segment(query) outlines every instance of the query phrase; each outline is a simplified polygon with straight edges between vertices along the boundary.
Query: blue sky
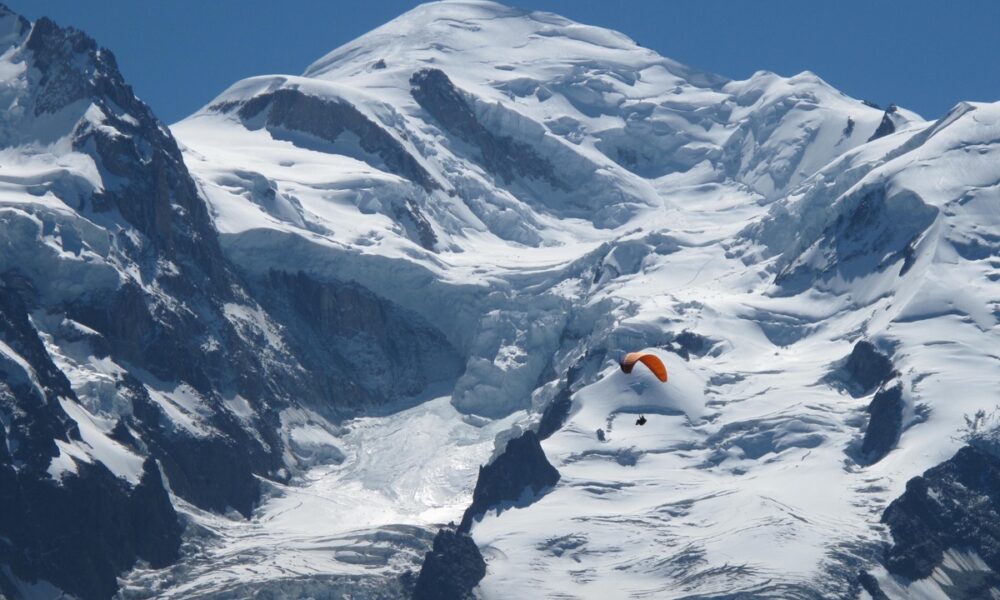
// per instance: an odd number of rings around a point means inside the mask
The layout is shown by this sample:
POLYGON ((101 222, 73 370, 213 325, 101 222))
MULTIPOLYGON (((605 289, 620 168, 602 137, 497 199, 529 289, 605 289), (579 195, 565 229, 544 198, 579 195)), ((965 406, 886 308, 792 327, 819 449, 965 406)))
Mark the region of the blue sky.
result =
MULTIPOLYGON (((626 0, 606 1, 570 0, 518 0, 509 4, 561 14, 578 21, 620 30, 643 45, 692 66, 734 78, 744 78, 760 68, 787 75, 809 69, 848 94, 884 105, 894 102, 932 119, 962 100, 1000 101, 1000 0, 913 0, 905 3, 882 0, 626 0)), ((309 63, 336 47, 397 16, 418 2, 395 0, 240 0, 172 0, 159 2, 134 0, 1 0, 31 19, 46 15, 61 24, 78 27, 115 52, 124 75, 138 93, 168 124, 191 114, 237 79, 267 73, 301 73, 309 63)))

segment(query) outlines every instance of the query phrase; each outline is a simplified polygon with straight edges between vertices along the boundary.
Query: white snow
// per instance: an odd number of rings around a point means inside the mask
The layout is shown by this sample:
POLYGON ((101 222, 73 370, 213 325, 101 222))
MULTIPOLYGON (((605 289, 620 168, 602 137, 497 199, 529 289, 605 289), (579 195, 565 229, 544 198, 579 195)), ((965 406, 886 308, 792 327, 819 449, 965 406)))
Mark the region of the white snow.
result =
MULTIPOLYGON (((844 95, 809 71, 787 78, 763 71, 739 82, 696 71, 640 47, 622 34, 487 2, 463 1, 423 5, 317 60, 301 77, 271 76, 238 82, 203 110, 172 127, 211 206, 227 254, 250 272, 302 270, 322 280, 353 280, 422 315, 466 353, 469 362, 450 399, 471 424, 506 415, 527 427, 522 409, 544 405, 574 362, 592 351, 597 362, 575 385, 570 420, 542 446, 563 479, 534 505, 485 517, 471 532, 489 560, 481 597, 670 597, 739 593, 787 596, 799 585, 832 597, 844 595, 857 571, 847 558, 867 561, 889 537, 877 518, 909 478, 951 456, 964 415, 993 405, 998 374, 998 179, 1000 105, 963 104, 935 124, 901 108, 893 117, 898 132, 868 143, 884 112, 844 95), (355 107, 395 139, 444 189, 426 191, 360 151, 349 135, 330 147, 298 144, 292 135, 250 127, 217 106, 285 88, 355 107), (531 146, 571 183, 575 198, 532 179, 504 182, 480 164, 477 151, 451 134, 412 99, 409 78, 423 67, 444 70, 485 128, 531 146), (891 349, 906 403, 905 428, 897 448, 875 465, 860 468, 850 457, 862 436, 870 397, 853 398, 825 380, 862 337, 891 349), (388 207, 404 198, 414 200, 440 240, 432 253, 409 238, 388 207), (659 352, 672 375, 666 385, 641 370, 624 376, 613 362, 617 352, 644 348, 659 352), (683 329, 705 336, 711 348, 686 360, 663 349, 683 329), (867 199, 879 207, 875 223, 851 220, 867 199), (908 244, 913 263, 900 275, 908 244), (792 273, 784 288, 774 282, 780 273, 792 273), (650 419, 645 428, 633 425, 638 413, 650 419)), ((377 444, 379 461, 351 459, 350 444, 304 425, 290 431, 303 453, 325 444, 345 453, 344 463, 310 472, 325 503, 352 502, 362 488, 379 490, 363 507, 338 508, 366 526, 398 521, 405 507, 425 525, 457 518, 463 508, 457 482, 434 480, 436 462, 410 463, 411 441, 422 436, 421 424, 408 422, 394 453, 377 444)), ((444 432, 434 438, 436 457, 466 457, 462 440, 444 432)))
MULTIPOLYGON (((107 434, 114 425, 110 423, 101 423, 82 406, 68 399, 61 399, 60 404, 64 410, 78 425, 83 444, 72 444, 81 448, 90 459, 88 462, 97 461, 103 463, 113 474, 126 480, 133 485, 137 485, 141 480, 143 469, 143 459, 117 442, 109 438, 107 434)), ((76 454, 70 454, 77 458, 76 454)))
POLYGON ((291 431, 292 449, 334 447, 341 459, 316 466, 289 485, 268 484, 268 496, 249 521, 206 513, 174 498, 191 521, 186 536, 200 550, 185 557, 178 565, 166 570, 135 570, 126 580, 126 589, 146 590, 162 588, 159 598, 184 598, 215 594, 240 596, 240 589, 290 590, 293 584, 312 579, 324 581, 326 589, 334 589, 329 580, 392 575, 404 569, 418 569, 425 548, 438 523, 456 518, 470 501, 478 466, 487 460, 493 449, 493 437, 512 423, 510 418, 479 427, 466 424, 444 396, 380 417, 363 417, 346 422, 335 436, 322 428, 323 418, 300 411, 282 416, 291 431))
POLYGON ((204 401, 195 389, 184 383, 175 384, 162 382, 154 382, 152 380, 145 385, 151 399, 158 404, 173 426, 196 437, 203 437, 211 435, 213 430, 201 419, 209 414, 209 410, 204 401))

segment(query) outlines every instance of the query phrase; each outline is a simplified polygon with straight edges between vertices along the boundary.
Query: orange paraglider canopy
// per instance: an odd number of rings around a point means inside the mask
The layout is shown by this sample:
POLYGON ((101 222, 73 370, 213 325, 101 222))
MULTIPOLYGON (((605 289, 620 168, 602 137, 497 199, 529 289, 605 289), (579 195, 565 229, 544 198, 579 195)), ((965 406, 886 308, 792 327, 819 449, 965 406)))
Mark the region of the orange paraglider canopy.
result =
POLYGON ((620 363, 621 370, 627 373, 631 373, 636 363, 641 362, 662 382, 667 382, 668 376, 665 366, 661 360, 655 355, 651 353, 639 352, 631 352, 626 355, 620 363))

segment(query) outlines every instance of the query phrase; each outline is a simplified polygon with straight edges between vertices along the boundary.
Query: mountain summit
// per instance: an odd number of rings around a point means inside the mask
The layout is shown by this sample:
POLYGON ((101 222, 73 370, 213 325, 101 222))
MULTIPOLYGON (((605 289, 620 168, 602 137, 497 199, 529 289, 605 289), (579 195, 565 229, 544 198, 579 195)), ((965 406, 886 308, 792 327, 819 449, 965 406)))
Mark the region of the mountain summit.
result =
MULTIPOLYGON (((422 5, 312 64, 301 78, 285 76, 253 78, 236 84, 203 110, 174 128, 193 149, 200 143, 186 131, 208 131, 239 104, 244 128, 277 127, 327 140, 340 134, 315 122, 290 122, 284 109, 294 96, 317 111, 330 104, 359 113, 347 133, 361 139, 358 150, 341 149, 360 163, 354 171, 371 172, 382 197, 408 197, 365 208, 398 220, 414 241, 430 250, 466 247, 469 229, 528 246, 560 244, 551 220, 582 219, 603 230, 620 227, 646 207, 661 205, 664 188, 730 181, 767 200, 775 199, 840 154, 871 138, 885 113, 841 94, 810 72, 786 79, 763 71, 741 82, 694 70, 642 48, 618 32, 582 25, 548 13, 527 12, 488 2, 444 2, 422 5), (261 117, 265 96, 277 93, 282 100, 261 117), (418 189, 400 188, 393 174, 417 185, 418 189)), ((901 109, 893 114, 901 129, 920 118, 901 109)))

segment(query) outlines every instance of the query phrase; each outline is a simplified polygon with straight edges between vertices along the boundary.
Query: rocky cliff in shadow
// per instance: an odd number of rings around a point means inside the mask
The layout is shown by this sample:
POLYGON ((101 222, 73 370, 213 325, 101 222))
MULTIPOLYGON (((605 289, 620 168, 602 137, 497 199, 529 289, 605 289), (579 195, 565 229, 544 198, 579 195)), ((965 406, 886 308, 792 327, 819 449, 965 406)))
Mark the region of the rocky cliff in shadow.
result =
POLYGON ((938 578, 947 597, 959 600, 993 597, 1000 592, 1000 458, 985 449, 970 445, 962 448, 951 458, 907 482, 905 493, 891 503, 882 516, 882 520, 890 529, 894 541, 885 556, 885 565, 890 572, 912 581, 928 578, 939 568, 948 576, 938 578), (945 565, 946 553, 951 551, 974 554, 985 563, 986 570, 962 570, 953 565, 945 565))

